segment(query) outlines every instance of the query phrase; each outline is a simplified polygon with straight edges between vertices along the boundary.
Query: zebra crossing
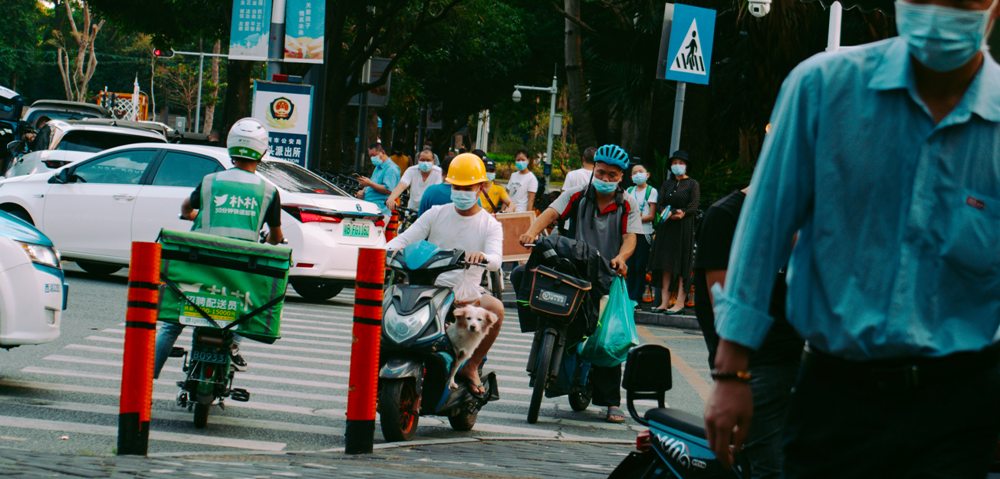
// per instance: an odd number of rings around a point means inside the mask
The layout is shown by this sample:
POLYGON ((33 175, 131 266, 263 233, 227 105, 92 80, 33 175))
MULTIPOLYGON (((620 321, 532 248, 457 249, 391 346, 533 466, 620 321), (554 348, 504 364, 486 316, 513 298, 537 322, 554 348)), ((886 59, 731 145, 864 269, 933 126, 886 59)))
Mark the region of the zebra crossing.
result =
MULTIPOLYGON (((243 450, 264 451, 313 451, 343 446, 351 341, 353 292, 347 289, 331 303, 312 304, 291 300, 284 307, 280 340, 271 345, 245 340, 240 347, 250 369, 237 373, 234 386, 248 389, 251 395, 249 403, 226 401, 224 410, 213 407, 206 430, 195 430, 190 412, 175 405, 176 381, 183 379, 180 359, 170 359, 154 386, 149 453, 177 453, 243 450)), ((13 374, 0 378, 0 431, 15 444, 17 439, 59 434, 102 454, 114 449, 116 442, 124 324, 112 322, 69 341, 13 374)), ((508 310, 505 324, 484 369, 498 374, 501 399, 486 406, 480 413, 476 427, 470 432, 453 432, 446 418, 421 417, 416 440, 468 437, 634 440, 638 426, 603 423, 603 411, 596 407, 582 413, 573 413, 565 397, 544 400, 538 424, 528 425, 525 419, 531 392, 524 369, 531 345, 531 335, 519 333, 515 311, 508 310)), ((191 341, 191 328, 186 328, 176 345, 187 348, 191 341)), ((383 441, 376 427, 376 443, 383 441)))

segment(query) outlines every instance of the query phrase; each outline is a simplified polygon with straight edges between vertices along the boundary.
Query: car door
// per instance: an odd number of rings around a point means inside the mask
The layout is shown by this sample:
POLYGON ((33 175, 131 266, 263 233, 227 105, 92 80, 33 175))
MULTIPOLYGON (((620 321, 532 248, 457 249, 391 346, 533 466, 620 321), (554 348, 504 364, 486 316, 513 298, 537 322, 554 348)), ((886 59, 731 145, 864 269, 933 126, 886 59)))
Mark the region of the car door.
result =
POLYGON ((133 212, 132 235, 134 241, 154 241, 162 228, 177 230, 190 230, 192 222, 179 219, 180 208, 184 199, 190 196, 194 189, 206 175, 223 170, 222 164, 216 159, 198 154, 180 151, 167 151, 153 173, 151 181, 142 189, 133 212))
POLYGON ((131 228, 132 217, 137 198, 142 187, 141 181, 146 171, 158 155, 158 151, 151 149, 128 149, 100 156, 70 168, 68 176, 68 182, 64 184, 53 184, 46 194, 43 219, 44 231, 66 256, 128 263, 132 239, 131 228))

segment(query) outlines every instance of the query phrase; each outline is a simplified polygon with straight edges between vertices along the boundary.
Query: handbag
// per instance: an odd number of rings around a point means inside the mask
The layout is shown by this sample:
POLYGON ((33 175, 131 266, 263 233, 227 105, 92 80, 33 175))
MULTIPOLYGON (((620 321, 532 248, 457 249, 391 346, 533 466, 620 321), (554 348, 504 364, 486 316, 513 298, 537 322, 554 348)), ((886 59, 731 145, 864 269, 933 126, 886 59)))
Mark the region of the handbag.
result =
POLYGON ((670 215, 672 211, 672 207, 669 205, 669 201, 678 188, 679 186, 679 181, 675 181, 675 185, 668 195, 664 201, 665 206, 661 212, 657 214, 654 218, 653 223, 654 228, 658 228, 658 227, 666 222, 670 215))
POLYGON ((624 277, 618 276, 612 284, 607 303, 602 311, 598 325, 594 333, 584 341, 580 351, 580 356, 595 365, 602 367, 612 367, 617 366, 624 362, 630 349, 638 343, 638 337, 634 319, 634 309, 635 303, 629 298, 626 283, 624 277))

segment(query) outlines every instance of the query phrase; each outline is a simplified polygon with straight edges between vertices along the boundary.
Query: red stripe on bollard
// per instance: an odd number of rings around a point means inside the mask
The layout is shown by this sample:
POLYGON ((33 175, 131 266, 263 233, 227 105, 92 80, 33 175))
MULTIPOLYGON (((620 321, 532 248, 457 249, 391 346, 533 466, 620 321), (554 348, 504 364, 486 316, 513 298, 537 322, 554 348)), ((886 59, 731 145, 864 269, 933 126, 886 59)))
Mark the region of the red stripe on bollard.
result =
POLYGON ((373 449, 381 330, 383 285, 385 270, 385 250, 379 249, 360 248, 359 255, 356 282, 354 315, 347 410, 347 424, 345 438, 345 452, 349 454, 371 453, 373 449))
POLYGON ((389 223, 386 228, 385 233, 385 238, 387 242, 392 240, 397 236, 398 226, 398 214, 397 210, 392 210, 392 212, 389 223))
POLYGON ((158 310, 161 247, 159 243, 133 242, 132 247, 127 300, 126 325, 122 372, 117 455, 147 455, 152 394, 155 345, 156 323, 158 310))

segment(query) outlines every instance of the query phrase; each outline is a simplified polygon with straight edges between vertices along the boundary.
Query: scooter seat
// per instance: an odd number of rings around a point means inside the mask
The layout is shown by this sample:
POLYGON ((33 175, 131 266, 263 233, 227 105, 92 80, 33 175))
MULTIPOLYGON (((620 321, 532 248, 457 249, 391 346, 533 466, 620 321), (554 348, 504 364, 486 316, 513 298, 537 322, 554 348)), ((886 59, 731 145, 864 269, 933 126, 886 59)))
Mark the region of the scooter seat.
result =
POLYGON ((675 429, 702 439, 706 438, 703 418, 676 409, 664 408, 654 408, 647 411, 644 417, 648 421, 654 421, 670 428, 675 429))

